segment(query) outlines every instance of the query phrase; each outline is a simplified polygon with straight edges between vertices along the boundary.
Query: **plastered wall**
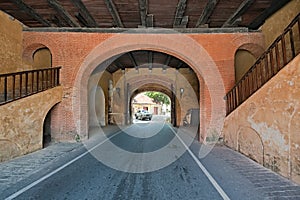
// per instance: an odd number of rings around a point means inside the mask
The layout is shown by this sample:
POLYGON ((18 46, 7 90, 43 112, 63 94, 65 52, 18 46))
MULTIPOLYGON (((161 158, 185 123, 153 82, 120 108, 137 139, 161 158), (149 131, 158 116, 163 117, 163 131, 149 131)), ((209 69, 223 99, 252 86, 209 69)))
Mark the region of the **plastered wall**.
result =
MULTIPOLYGON (((235 57, 235 78, 237 83, 241 78, 249 69, 255 62, 262 53, 274 42, 276 38, 282 34, 284 30, 296 16, 300 11, 300 0, 293 0, 266 20, 264 24, 258 29, 263 33, 265 42, 262 51, 258 54, 254 56, 252 51, 241 50, 243 49, 237 51, 235 57)), ((290 43, 288 35, 285 40, 288 47, 290 43)), ((287 51, 287 58, 291 57, 291 51, 287 51)), ((295 27, 294 34, 298 32, 296 29, 299 27, 295 27)), ((298 35, 294 35, 295 38, 299 37, 298 35)), ((299 43, 296 47, 300 47, 299 43)))
POLYGON ((300 104, 300 57, 299 55, 258 91, 241 105, 225 119, 224 127, 223 131, 225 142, 228 146, 248 156, 254 160, 280 174, 291 179, 296 182, 300 183, 300 104))
POLYGON ((109 81, 112 80, 112 74, 108 73, 110 72, 105 71, 102 76, 101 76, 99 81, 98 84, 102 89, 104 93, 105 97, 105 121, 107 125, 108 123, 108 111, 109 113, 108 109, 109 105, 108 106, 109 102, 109 81))
POLYGON ((254 63, 255 63, 256 59, 249 51, 243 50, 238 50, 235 55, 235 79, 237 83, 244 75, 254 63))
POLYGON ((61 101, 62 97, 62 86, 56 87, 25 98, 0 106, 0 162, 35 151, 42 148, 43 142, 43 128, 44 120, 49 110, 56 104, 61 101))
POLYGON ((300 0, 291 0, 286 6, 282 8, 266 20, 264 24, 262 25, 260 29, 261 29, 263 33, 265 38, 266 48, 268 48, 274 41, 284 30, 296 16, 300 11, 300 0))
POLYGON ((22 69, 23 68, 22 63, 22 41, 23 37, 22 36, 22 27, 20 23, 16 20, 8 15, 0 11, 0 47, 1 45, 0 52, 0 74, 14 72, 22 69))
POLYGON ((52 58, 50 50, 46 48, 41 48, 43 49, 39 49, 34 53, 33 58, 33 69, 37 69, 50 68, 52 67, 52 58))

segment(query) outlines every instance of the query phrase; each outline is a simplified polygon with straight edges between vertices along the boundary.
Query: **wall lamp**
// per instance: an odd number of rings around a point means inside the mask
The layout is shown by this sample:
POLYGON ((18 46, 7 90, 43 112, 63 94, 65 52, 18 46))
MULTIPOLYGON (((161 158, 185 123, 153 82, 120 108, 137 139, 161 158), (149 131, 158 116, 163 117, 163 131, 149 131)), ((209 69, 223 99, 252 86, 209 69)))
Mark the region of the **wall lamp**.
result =
POLYGON ((180 88, 180 96, 181 98, 184 92, 184 88, 180 88))
POLYGON ((149 66, 149 73, 152 73, 152 66, 149 66))
POLYGON ((162 73, 165 74, 166 72, 166 67, 164 65, 162 68, 162 73))

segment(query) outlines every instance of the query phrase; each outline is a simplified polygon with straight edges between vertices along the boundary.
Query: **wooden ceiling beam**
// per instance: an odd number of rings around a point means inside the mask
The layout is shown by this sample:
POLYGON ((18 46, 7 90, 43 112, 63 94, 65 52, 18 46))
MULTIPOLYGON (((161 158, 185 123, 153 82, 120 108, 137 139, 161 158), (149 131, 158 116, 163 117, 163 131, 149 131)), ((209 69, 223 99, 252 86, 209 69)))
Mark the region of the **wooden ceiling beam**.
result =
POLYGON ((182 67, 183 63, 183 62, 179 60, 178 64, 176 68, 176 69, 180 69, 182 67))
POLYGON ((119 14, 117 9, 113 1, 114 0, 105 0, 106 5, 110 13, 113 18, 114 22, 117 27, 124 28, 124 26, 119 14))
POLYGON ((148 51, 148 57, 149 69, 152 70, 153 66, 153 52, 152 51, 148 51))
POLYGON ((89 27, 89 25, 87 21, 85 19, 81 14, 80 12, 78 13, 76 13, 75 16, 77 19, 83 26, 88 27, 89 27))
POLYGON ((133 52, 129 52, 128 54, 129 58, 136 69, 138 69, 138 65, 132 53, 133 52))
POLYGON ((116 68, 117 66, 118 68, 119 69, 124 70, 126 67, 123 66, 119 61, 115 61, 116 68))
POLYGON ((65 20, 69 26, 74 27, 81 27, 79 23, 68 13, 58 1, 54 0, 48 0, 49 5, 65 20))
POLYGON ((188 23, 189 17, 188 16, 184 16, 181 21, 181 24, 177 27, 180 28, 186 28, 188 23))
POLYGON ((209 18, 212 14, 216 6, 219 1, 220 0, 209 0, 202 12, 197 22, 195 27, 198 28, 205 25, 206 24, 207 24, 209 18))
MULTIPOLYGON (((174 30, 166 29, 162 28, 148 29, 143 29, 121 28, 95 28, 77 27, 73 28, 67 27, 63 28, 51 27, 39 27, 33 28, 27 27, 23 27, 23 30, 29 32, 76 32, 97 33, 122 33, 130 31, 131 33, 142 34, 170 34, 170 33, 174 34, 174 30)), ((182 33, 190 34, 195 33, 195 34, 202 33, 248 33, 249 29, 245 27, 233 27, 231 28, 177 28, 175 32, 182 33)), ((62 19, 61 21, 65 22, 62 19)))
POLYGON ((139 8, 141 20, 141 24, 143 27, 147 27, 147 22, 148 6, 148 0, 139 0, 139 8))
POLYGON ((25 3, 24 2, 23 0, 13 0, 13 3, 17 5, 19 9, 20 9, 24 11, 34 19, 39 22, 45 26, 51 26, 50 22, 44 19, 31 7, 25 3))
POLYGON ((169 55, 168 55, 164 64, 165 66, 169 66, 170 62, 172 57, 169 55))
POLYGON ((154 15, 152 14, 147 14, 146 21, 146 27, 153 27, 154 25, 154 15))
MULTIPOLYGON (((184 18, 184 13, 186 9, 186 0, 179 0, 177 5, 176 10, 175 16, 173 24, 173 28, 177 28, 181 27, 183 18, 184 18)), ((184 23, 187 24, 187 22, 184 23)), ((186 21, 186 18, 185 19, 186 21)))
POLYGON ((51 21, 55 24, 56 24, 57 27, 66 27, 67 26, 66 22, 63 21, 65 20, 60 20, 57 15, 55 15, 51 17, 51 21))
POLYGON ((244 0, 240 5, 236 11, 230 16, 222 26, 222 28, 226 27, 230 27, 235 25, 237 20, 241 20, 241 16, 247 11, 252 4, 253 4, 254 0, 244 0))
POLYGON ((96 22, 95 20, 85 6, 81 0, 71 0, 74 5, 79 9, 79 12, 78 16, 80 16, 81 15, 83 19, 87 22, 87 27, 93 27, 95 28, 99 27, 96 22))
POLYGON ((281 0, 279 1, 272 1, 271 6, 267 8, 258 16, 248 25, 248 28, 254 30, 258 29, 264 23, 266 22, 264 21, 277 11, 291 1, 289 0, 281 0))

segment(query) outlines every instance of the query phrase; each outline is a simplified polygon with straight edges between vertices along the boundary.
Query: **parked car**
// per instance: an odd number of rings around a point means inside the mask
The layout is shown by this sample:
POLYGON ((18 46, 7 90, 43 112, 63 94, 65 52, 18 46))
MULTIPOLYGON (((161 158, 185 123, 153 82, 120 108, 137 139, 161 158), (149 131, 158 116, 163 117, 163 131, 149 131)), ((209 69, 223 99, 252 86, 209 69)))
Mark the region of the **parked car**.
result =
POLYGON ((136 114, 135 112, 135 117, 136 119, 145 120, 147 119, 150 120, 152 119, 152 115, 149 111, 145 110, 138 110, 136 114))

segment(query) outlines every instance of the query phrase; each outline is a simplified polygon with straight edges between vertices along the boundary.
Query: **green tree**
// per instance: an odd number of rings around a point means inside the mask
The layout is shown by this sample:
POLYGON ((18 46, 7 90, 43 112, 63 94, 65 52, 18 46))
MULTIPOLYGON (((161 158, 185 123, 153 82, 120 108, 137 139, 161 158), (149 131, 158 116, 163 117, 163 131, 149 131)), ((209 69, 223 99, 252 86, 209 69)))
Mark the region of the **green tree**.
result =
POLYGON ((145 95, 146 95, 154 100, 154 102, 168 105, 170 104, 170 100, 168 96, 160 92, 150 91, 146 92, 145 91, 145 95))

